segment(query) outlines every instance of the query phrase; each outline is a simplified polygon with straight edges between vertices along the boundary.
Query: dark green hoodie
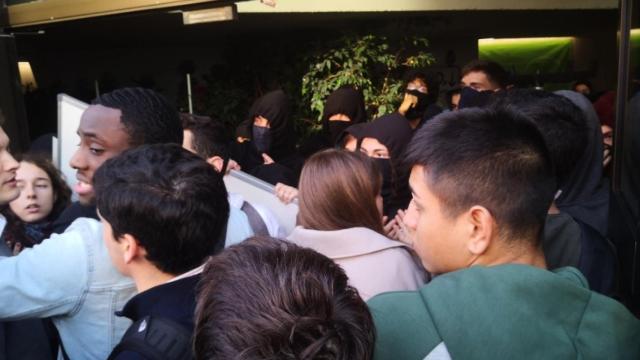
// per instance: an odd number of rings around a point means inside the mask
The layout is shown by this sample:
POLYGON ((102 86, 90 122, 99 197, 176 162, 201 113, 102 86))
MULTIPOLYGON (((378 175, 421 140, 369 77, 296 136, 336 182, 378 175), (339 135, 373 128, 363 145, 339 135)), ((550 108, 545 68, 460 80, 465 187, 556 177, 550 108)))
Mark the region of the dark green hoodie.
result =
POLYGON ((458 359, 640 359, 640 322, 623 306, 614 300, 590 291, 586 280, 577 269, 568 267, 553 272, 529 266, 512 264, 489 267, 478 266, 438 276, 418 291, 385 293, 372 298, 368 303, 375 321, 377 336, 374 359, 432 359, 436 355, 458 359))

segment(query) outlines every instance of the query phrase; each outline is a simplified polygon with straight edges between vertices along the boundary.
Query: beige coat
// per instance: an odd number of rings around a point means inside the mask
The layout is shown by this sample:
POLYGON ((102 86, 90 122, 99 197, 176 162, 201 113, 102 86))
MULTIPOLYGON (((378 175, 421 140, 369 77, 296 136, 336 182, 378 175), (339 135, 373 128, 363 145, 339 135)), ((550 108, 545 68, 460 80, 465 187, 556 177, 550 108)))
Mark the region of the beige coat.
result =
POLYGON ((293 230, 287 239, 295 244, 312 249, 332 259, 344 269, 351 285, 357 289, 361 297, 366 300, 380 293, 392 291, 415 290, 422 286, 426 280, 426 274, 422 268, 413 258, 404 244, 391 240, 380 234, 367 228, 360 227, 334 231, 321 231, 305 229, 299 226, 293 230))

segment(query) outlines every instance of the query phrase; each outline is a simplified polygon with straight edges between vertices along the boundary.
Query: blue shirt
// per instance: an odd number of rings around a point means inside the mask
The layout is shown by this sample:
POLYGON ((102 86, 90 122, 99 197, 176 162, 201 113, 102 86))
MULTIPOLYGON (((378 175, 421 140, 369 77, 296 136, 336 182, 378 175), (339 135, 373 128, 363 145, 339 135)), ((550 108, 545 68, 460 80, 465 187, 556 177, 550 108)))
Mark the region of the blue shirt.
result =
POLYGON ((18 256, 0 258, 0 319, 9 320, 51 317, 58 330, 66 352, 71 359, 105 359, 120 339, 125 330, 131 324, 128 319, 115 317, 115 311, 121 308, 136 292, 135 285, 131 279, 123 276, 113 267, 107 250, 102 239, 102 226, 97 220, 86 218, 79 218, 71 224, 63 234, 57 234, 30 249, 25 249, 18 256))
MULTIPOLYGON (((22 251, 18 256, 0 258, 0 320, 14 320, 51 317, 59 333, 66 352, 71 359, 106 359, 131 323, 129 319, 115 315, 137 292, 133 281, 119 273, 112 264, 102 237, 102 226, 99 221, 89 218, 78 218, 61 234, 55 234, 40 244, 22 251)), ((227 243, 237 243, 253 235, 245 215, 241 210, 231 207, 226 236, 227 243)), ((0 218, 0 228, 4 218, 0 218)))

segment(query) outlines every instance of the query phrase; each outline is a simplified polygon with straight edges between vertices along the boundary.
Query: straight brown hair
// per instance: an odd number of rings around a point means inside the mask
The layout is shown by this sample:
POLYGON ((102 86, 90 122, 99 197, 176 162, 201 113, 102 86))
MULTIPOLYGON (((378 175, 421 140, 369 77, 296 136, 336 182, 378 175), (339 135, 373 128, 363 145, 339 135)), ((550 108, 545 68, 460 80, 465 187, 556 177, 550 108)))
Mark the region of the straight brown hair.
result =
POLYGON ((376 197, 380 194, 382 180, 379 169, 371 159, 360 153, 334 149, 330 149, 315 154, 307 160, 302 170, 299 183, 299 205, 298 224, 308 229, 325 231, 346 229, 356 227, 365 227, 383 234, 382 216, 376 205, 376 197))

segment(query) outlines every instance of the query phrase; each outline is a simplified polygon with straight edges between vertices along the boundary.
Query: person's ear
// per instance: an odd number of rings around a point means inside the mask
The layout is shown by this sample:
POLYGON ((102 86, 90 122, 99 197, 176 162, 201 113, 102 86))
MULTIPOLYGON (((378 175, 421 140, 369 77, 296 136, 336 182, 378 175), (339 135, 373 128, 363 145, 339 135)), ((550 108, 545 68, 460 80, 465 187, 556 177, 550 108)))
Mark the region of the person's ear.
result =
POLYGON ((123 259, 124 264, 129 264, 141 256, 144 256, 146 253, 145 249, 140 245, 135 237, 129 234, 124 234, 119 238, 119 243, 121 247, 123 259))
POLYGON ((213 156, 209 158, 208 157, 207 162, 214 167, 217 172, 221 172, 224 164, 224 159, 219 156, 213 156))
POLYGON ((467 248, 469 252, 477 256, 481 255, 487 251, 495 235, 495 219, 488 209, 477 205, 470 208, 471 209, 467 212, 467 216, 469 235, 469 240, 467 243, 467 248))

